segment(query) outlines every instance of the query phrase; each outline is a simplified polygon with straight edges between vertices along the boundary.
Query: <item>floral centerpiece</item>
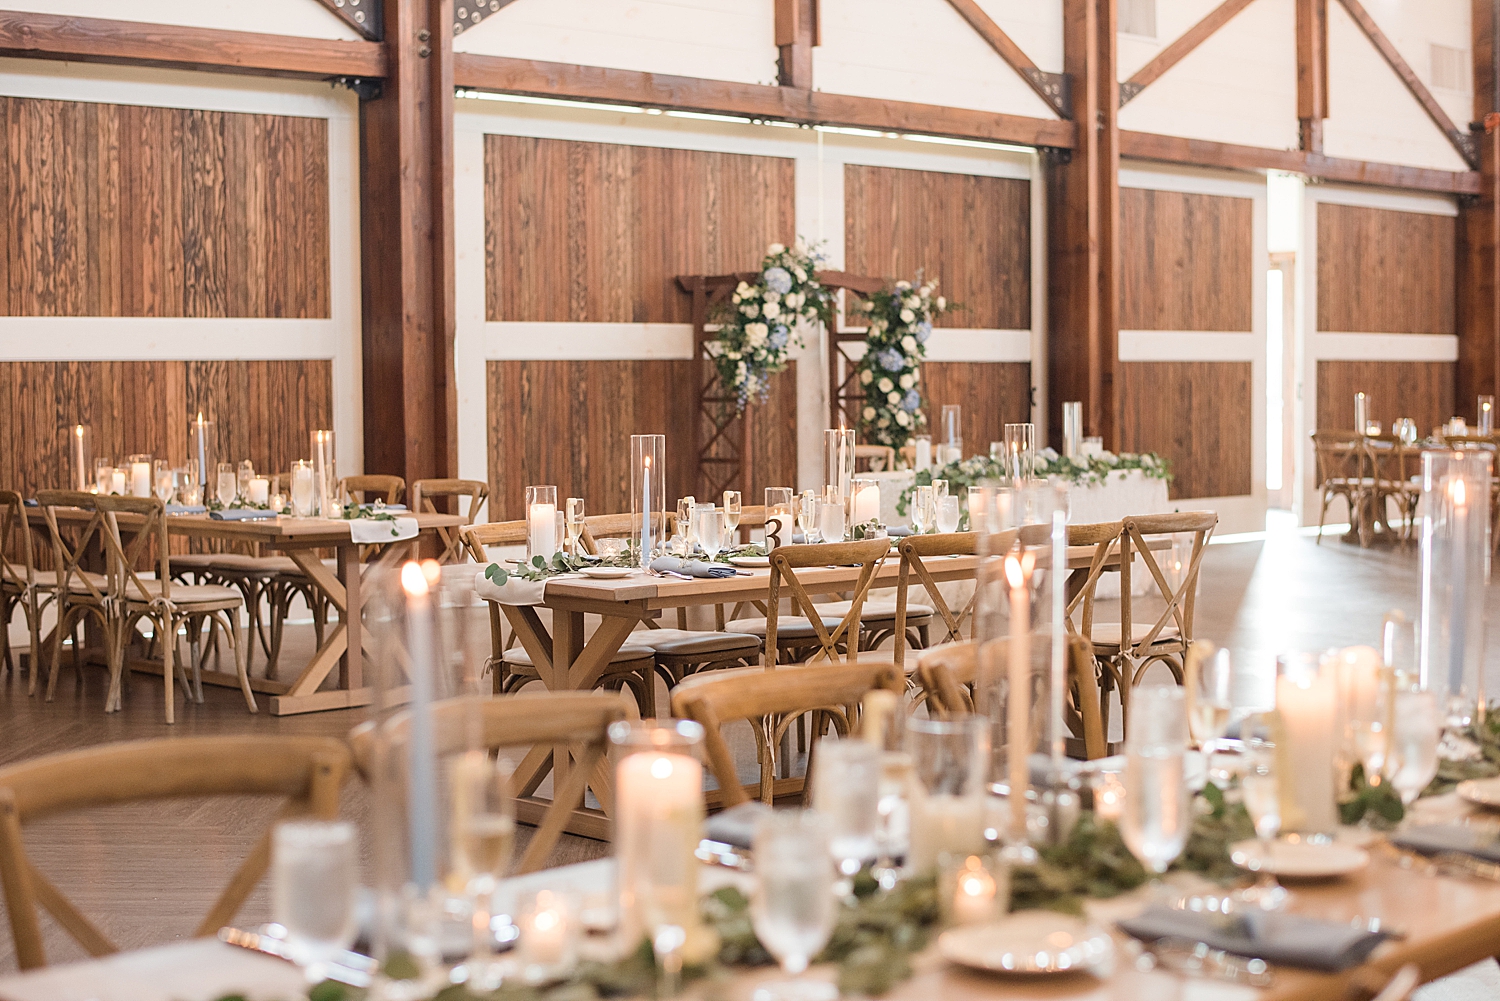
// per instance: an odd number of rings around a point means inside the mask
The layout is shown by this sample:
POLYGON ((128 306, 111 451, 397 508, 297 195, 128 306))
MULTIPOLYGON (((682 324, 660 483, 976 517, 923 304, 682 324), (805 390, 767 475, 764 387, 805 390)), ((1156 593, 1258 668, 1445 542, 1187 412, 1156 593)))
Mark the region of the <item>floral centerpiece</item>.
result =
MULTIPOLYGON (((1056 477, 1076 485, 1101 485, 1111 473, 1139 469, 1147 478, 1171 480, 1169 460, 1156 453, 1115 453, 1104 451, 1092 456, 1062 457, 1054 449, 1046 448, 1037 453, 1036 476, 1044 478, 1056 477)), ((967 487, 976 486, 985 481, 1004 479, 1005 472, 1001 462, 986 456, 977 456, 950 463, 936 471, 918 471, 911 487, 907 488, 898 500, 897 511, 903 516, 907 514, 915 486, 929 485, 935 478, 948 481, 950 494, 957 494, 963 507, 967 504, 967 487)), ((962 523, 967 526, 967 512, 962 523)))
POLYGON ((933 295, 937 282, 923 282, 919 271, 916 288, 908 281, 897 282, 894 288, 873 293, 861 306, 868 318, 866 350, 857 367, 859 383, 865 396, 858 430, 863 441, 901 449, 911 436, 926 424, 921 389, 921 364, 925 356, 925 345, 933 330, 932 319, 949 308, 944 297, 933 295))
POLYGON ((761 263, 759 279, 755 283, 741 282, 717 315, 720 328, 712 353, 722 384, 735 392, 738 408, 742 410, 755 395, 763 401, 769 393, 769 375, 784 370, 792 350, 802 345, 795 326, 799 319, 831 325, 834 299, 832 290, 823 287, 815 276, 816 269, 826 258, 819 250, 799 240, 792 248, 779 243, 770 244, 761 263))

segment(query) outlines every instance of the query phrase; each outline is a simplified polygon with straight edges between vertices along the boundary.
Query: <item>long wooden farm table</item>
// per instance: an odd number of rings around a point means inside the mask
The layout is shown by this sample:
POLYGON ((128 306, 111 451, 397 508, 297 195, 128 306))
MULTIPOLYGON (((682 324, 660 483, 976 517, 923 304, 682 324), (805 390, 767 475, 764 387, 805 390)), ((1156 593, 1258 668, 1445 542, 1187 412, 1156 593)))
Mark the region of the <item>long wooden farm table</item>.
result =
MULTIPOLYGON (((351 537, 350 522, 330 519, 280 517, 239 521, 215 520, 206 515, 173 515, 168 518, 169 533, 190 538, 213 539, 231 543, 253 543, 285 553, 307 575, 313 586, 339 611, 339 621, 294 681, 251 677, 252 689, 269 694, 269 710, 272 715, 287 715, 368 705, 373 702, 373 689, 365 683, 363 669, 364 638, 361 619, 363 604, 358 544, 351 537), (317 550, 334 549, 337 557, 336 571, 323 563, 317 550), (337 688, 318 690, 336 666, 339 670, 337 688)), ((419 537, 461 524, 462 519, 454 515, 406 512, 418 521, 419 537)), ((80 509, 56 509, 59 525, 85 525, 94 513, 80 509)), ((203 682, 237 688, 240 681, 233 673, 203 670, 203 682)), ((137 516, 119 515, 121 530, 134 529, 142 520, 137 516)), ((407 543, 387 548, 387 557, 406 552, 407 543)), ((31 508, 31 523, 45 526, 41 512, 31 508)))

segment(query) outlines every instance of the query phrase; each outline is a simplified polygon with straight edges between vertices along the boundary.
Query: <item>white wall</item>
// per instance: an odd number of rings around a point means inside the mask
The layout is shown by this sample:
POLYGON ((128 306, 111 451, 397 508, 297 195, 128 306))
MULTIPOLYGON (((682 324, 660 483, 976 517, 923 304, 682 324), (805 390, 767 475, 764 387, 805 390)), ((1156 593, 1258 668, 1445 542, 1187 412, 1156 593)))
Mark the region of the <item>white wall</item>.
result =
POLYGON ((4 0, 3 6, 7 10, 164 24, 342 40, 358 40, 362 37, 341 19, 315 0, 256 0, 253 4, 239 0, 4 0))
POLYGON ((362 404, 357 101, 351 93, 326 84, 153 69, 19 59, 0 59, 0 95, 6 96, 322 118, 328 120, 330 220, 330 317, 325 319, 74 317, 0 317, 0 357, 9 360, 95 360, 332 359, 334 419, 340 467, 352 473, 363 471, 362 404))
MULTIPOLYGON (((491 322, 485 316, 484 135, 502 134, 787 157, 796 160, 795 205, 797 232, 811 241, 824 240, 832 269, 844 267, 844 164, 849 163, 1031 179, 1033 183, 1033 329, 1024 331, 936 331, 928 351, 935 361, 1045 359, 1045 263, 1042 253, 1038 157, 1028 151, 868 137, 840 132, 705 120, 700 117, 575 108, 549 103, 460 99, 455 120, 455 214, 457 327, 455 357, 458 390, 459 476, 488 481, 486 362, 490 360, 692 358, 690 324, 491 322)), ((798 479, 803 488, 822 483, 821 434, 827 423, 825 344, 804 330, 805 347, 797 354, 798 479)), ((1044 364, 1033 365, 1033 382, 1045 376, 1044 364)), ((686 442, 668 442, 668 448, 692 447, 686 442)))

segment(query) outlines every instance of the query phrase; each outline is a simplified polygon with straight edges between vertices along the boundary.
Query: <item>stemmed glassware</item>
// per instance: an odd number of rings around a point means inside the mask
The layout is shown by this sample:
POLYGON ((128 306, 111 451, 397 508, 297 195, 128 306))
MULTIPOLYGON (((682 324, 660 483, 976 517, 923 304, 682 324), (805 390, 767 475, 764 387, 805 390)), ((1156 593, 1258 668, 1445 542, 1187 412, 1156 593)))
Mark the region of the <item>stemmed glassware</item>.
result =
MULTIPOLYGON (((1259 844, 1259 856, 1263 861, 1271 858, 1274 843, 1282 826, 1279 786, 1275 763, 1275 749, 1271 742, 1272 728, 1265 714, 1255 714, 1242 722, 1242 736, 1246 749, 1240 781, 1244 804, 1254 826, 1259 844)), ((1240 893, 1240 900, 1266 910, 1275 910, 1284 904, 1289 895, 1269 871, 1263 870, 1256 884, 1240 893)))
POLYGON ((934 488, 928 484, 914 487, 911 515, 913 527, 917 534, 925 534, 933 528, 936 518, 934 503, 934 488))
POLYGON ((1219 649, 1210 651, 1195 651, 1188 653, 1195 661, 1196 669, 1191 672, 1192 691, 1187 693, 1190 708, 1189 721, 1191 736, 1198 744, 1201 751, 1210 761, 1219 741, 1224 737, 1229 727, 1233 710, 1232 684, 1233 672, 1230 650, 1219 649))
POLYGON ((359 883, 354 825, 346 822, 295 821, 278 824, 273 833, 273 857, 271 887, 273 920, 285 928, 290 957, 305 969, 309 983, 323 981, 326 965, 353 943, 357 932, 356 901, 359 883))
POLYGON ((158 459, 153 463, 153 481, 154 493, 163 504, 169 503, 175 491, 174 486, 174 472, 168 460, 158 459))
POLYGON ((221 505, 227 507, 234 502, 235 498, 239 495, 239 485, 235 465, 229 462, 222 462, 217 465, 216 495, 221 505))
POLYGON ((677 507, 677 534, 683 537, 685 548, 685 555, 691 556, 695 541, 693 533, 692 517, 696 503, 695 497, 689 495, 679 499, 677 507))
POLYGON ((798 499, 798 522, 807 543, 822 542, 820 519, 822 500, 815 491, 808 489, 798 499))
POLYGON ((826 945, 836 921, 836 900, 834 890, 834 868, 830 860, 830 827, 826 819, 811 811, 776 811, 765 816, 758 824, 753 844, 756 881, 750 910, 756 935, 790 979, 760 985, 755 992, 756 1001, 836 1001, 838 988, 827 982, 799 979, 811 961, 826 945))
POLYGON ((696 505, 693 514, 693 532, 699 545, 707 555, 710 562, 714 561, 723 547, 723 530, 721 512, 714 505, 696 505))
POLYGON ((723 504, 724 524, 727 544, 732 545, 738 540, 735 534, 738 530, 742 512, 742 496, 740 491, 726 490, 723 493, 723 504))
POLYGON ((858 873, 864 863, 877 857, 879 849, 878 841, 881 762, 881 749, 864 739, 823 740, 819 743, 813 785, 813 805, 830 823, 830 850, 842 876, 848 881, 858 873))
POLYGON ((585 502, 583 498, 570 497, 565 500, 565 527, 568 543, 568 552, 576 557, 582 553, 580 539, 585 527, 585 502))
POLYGON ((511 763, 503 757, 492 762, 484 751, 471 751, 453 761, 453 805, 455 869, 466 877, 466 889, 474 909, 472 954, 468 963, 470 981, 488 990, 499 986, 502 968, 495 960, 495 941, 490 919, 498 882, 508 874, 513 859, 515 834, 514 801, 510 794, 511 763))
POLYGON ((956 531, 960 520, 959 498, 955 495, 949 495, 945 494, 935 499, 936 516, 935 521, 938 532, 943 533, 951 533, 956 531))
POLYGON ((1159 878, 1183 850, 1194 819, 1183 768, 1187 732, 1183 690, 1176 686, 1142 686, 1132 697, 1130 728, 1128 733, 1125 777, 1126 797, 1120 820, 1120 832, 1129 850, 1159 878))
POLYGON ((250 481, 256 477, 252 460, 247 459, 240 462, 236 470, 237 478, 236 484, 238 497, 248 500, 250 496, 250 481))
POLYGON ((1391 732, 1386 755, 1386 774, 1405 805, 1410 805, 1434 778, 1438 767, 1438 746, 1444 720, 1433 692, 1418 690, 1399 690, 1395 693, 1391 732))

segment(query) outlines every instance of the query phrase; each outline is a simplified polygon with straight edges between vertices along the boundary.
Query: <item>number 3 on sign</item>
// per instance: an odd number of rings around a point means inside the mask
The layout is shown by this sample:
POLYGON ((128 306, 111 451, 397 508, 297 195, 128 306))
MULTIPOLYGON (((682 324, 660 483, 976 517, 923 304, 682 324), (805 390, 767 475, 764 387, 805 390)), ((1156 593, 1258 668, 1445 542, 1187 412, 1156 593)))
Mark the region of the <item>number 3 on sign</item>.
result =
POLYGON ((783 545, 782 533, 787 522, 784 516, 778 514, 770 516, 766 521, 766 548, 768 553, 783 545))

